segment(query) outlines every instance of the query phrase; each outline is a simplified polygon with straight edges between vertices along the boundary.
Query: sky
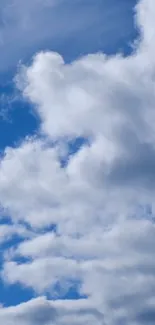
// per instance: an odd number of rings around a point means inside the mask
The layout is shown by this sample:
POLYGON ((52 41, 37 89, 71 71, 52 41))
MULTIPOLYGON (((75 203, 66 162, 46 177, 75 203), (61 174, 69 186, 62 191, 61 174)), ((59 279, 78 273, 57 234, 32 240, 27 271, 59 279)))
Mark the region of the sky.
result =
POLYGON ((155 134, 154 130, 155 116, 155 0, 26 0, 1 0, 0 7, 0 193, 0 323, 7 325, 153 325, 155 321, 155 257, 154 253, 155 237, 155 134))

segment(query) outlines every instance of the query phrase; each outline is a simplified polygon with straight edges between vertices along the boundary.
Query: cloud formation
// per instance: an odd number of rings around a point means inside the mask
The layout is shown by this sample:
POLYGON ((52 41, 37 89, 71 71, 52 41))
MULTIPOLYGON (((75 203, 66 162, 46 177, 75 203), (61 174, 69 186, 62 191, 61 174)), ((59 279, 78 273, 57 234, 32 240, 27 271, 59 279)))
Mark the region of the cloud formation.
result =
POLYGON ((26 304, 22 304, 17 307, 4 308, 0 309, 0 317, 3 322, 7 325, 13 325, 14 323, 24 325, 33 325, 35 324, 40 325, 65 324, 69 324, 80 325, 90 321, 92 325, 98 325, 103 324, 102 318, 102 314, 95 310, 91 303, 89 304, 85 301, 81 301, 73 302, 69 303, 64 301, 53 302, 47 301, 45 297, 40 297, 40 298, 30 301, 26 304))
POLYGON ((0 175, 0 201, 3 215, 10 215, 12 221, 30 227, 34 234, 33 238, 28 238, 17 246, 10 249, 4 257, 3 269, 1 273, 2 279, 10 285, 16 283, 33 288, 38 295, 49 293, 51 297, 57 285, 67 293, 74 283, 79 283, 78 293, 88 297, 77 301, 61 300, 55 301, 39 298, 16 307, 0 308, 0 320, 7 325, 17 324, 28 325, 48 324, 61 325, 71 324, 82 325, 87 323, 101 325, 134 324, 154 324, 155 290, 154 280, 155 276, 154 249, 155 239, 154 208, 155 150, 154 144, 155 140, 154 129, 155 112, 154 108, 155 98, 155 63, 154 58, 155 50, 154 41, 155 37, 154 20, 155 5, 153 0, 143 0, 138 3, 136 10, 136 22, 141 32, 135 51, 128 57, 117 55, 109 57, 103 54, 88 55, 67 65, 58 53, 42 52, 35 55, 30 65, 20 67, 16 80, 16 84, 25 99, 29 101, 40 120, 40 137, 26 138, 17 148, 7 148, 1 158, 0 175), (69 148, 69 140, 73 141, 79 137, 87 139, 79 150, 70 155, 69 148), (54 231, 46 229, 55 225, 54 231), (66 162, 65 166, 61 163, 63 158, 66 162), (22 262, 23 256, 28 262, 22 262))

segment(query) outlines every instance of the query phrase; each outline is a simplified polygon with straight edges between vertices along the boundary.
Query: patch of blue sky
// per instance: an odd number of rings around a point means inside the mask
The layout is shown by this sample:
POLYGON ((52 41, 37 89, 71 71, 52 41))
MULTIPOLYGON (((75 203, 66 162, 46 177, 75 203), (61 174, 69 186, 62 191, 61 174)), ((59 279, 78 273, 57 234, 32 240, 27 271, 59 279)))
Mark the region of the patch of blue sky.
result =
POLYGON ((67 151, 66 155, 63 155, 65 156, 60 158, 60 163, 62 168, 66 167, 71 156, 72 156, 78 152, 83 146, 88 145, 89 145, 89 139, 82 137, 77 137, 75 138, 67 141, 67 151))
POLYGON ((29 0, 24 4, 17 0, 14 1, 14 8, 7 6, 8 0, 6 0, 2 7, 0 4, 0 15, 5 23, 1 27, 1 40, 0 44, 1 56, 0 68, 2 71, 10 69, 17 65, 19 60, 28 60, 36 52, 47 49, 58 51, 64 56, 66 61, 71 61, 78 56, 97 51, 103 51, 108 54, 115 53, 121 49, 124 53, 129 54, 131 50, 130 44, 138 34, 133 22, 133 8, 137 2, 136 0, 83 0, 74 0, 76 1, 67 0, 58 2, 55 6, 50 5, 51 1, 49 1, 49 7, 42 2, 31 1, 29 0))
POLYGON ((0 226, 5 224, 10 225, 12 225, 12 221, 10 217, 8 216, 1 216, 0 221, 0 226))
MULTIPOLYGON (((68 63, 75 58, 81 56, 86 55, 89 53, 103 52, 106 54, 111 55, 115 54, 119 52, 126 56, 130 55, 133 50, 133 46, 135 39, 137 39, 139 35, 138 31, 134 23, 134 8, 137 2, 136 0, 117 0, 110 0, 100 1, 100 0, 95 2, 94 9, 94 13, 96 14, 96 18, 92 24, 87 26, 87 27, 83 32, 79 31, 76 35, 71 35, 66 39, 64 39, 61 43, 54 46, 53 49, 60 52, 68 63)), ((85 6, 90 7, 90 3, 94 3, 94 1, 85 1, 85 6)))
POLYGON ((55 285, 51 290, 52 291, 47 292, 47 297, 50 299, 56 300, 58 299, 69 300, 73 300, 86 299, 87 297, 87 296, 80 293, 81 284, 78 280, 70 281, 72 280, 66 281, 65 280, 61 282, 63 283, 57 282, 55 285))
POLYGON ((36 295, 32 289, 30 288, 25 288, 25 287, 20 285, 20 284, 9 285, 0 280, 0 303, 5 306, 7 307, 11 306, 15 306, 21 303, 27 302, 28 301, 36 296, 36 295))
POLYGON ((1 97, 0 104, 0 112, 2 113, 0 117, 0 151, 4 149, 5 147, 9 146, 13 147, 19 143, 23 139, 28 135, 33 135, 36 133, 38 126, 38 121, 37 117, 33 115, 31 107, 25 102, 16 97, 12 86, 6 86, 0 87, 1 92, 4 96, 1 97))

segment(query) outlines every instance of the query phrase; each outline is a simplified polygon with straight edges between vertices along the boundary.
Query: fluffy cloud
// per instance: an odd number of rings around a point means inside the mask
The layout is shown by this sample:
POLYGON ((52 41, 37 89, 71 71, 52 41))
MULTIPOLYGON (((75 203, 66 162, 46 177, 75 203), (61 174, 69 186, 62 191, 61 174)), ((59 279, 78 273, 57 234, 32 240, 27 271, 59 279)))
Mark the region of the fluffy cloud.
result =
POLYGON ((55 286, 58 282, 65 292, 78 280, 82 284, 79 288, 80 294, 88 295, 97 310, 103 313, 108 324, 116 324, 124 321, 126 325, 132 321, 139 325, 138 318, 143 313, 144 317, 147 317, 147 309, 153 312, 154 306, 154 275, 155 265, 154 261, 155 227, 151 221, 143 220, 131 220, 120 224, 107 231, 94 232, 80 239, 61 237, 48 233, 31 240, 26 241, 18 246, 11 257, 13 259, 24 256, 29 258, 29 264, 21 264, 7 260, 4 265, 3 274, 4 280, 10 283, 14 283, 19 282, 24 285, 34 288, 39 293, 49 289, 54 293, 55 286), (146 310, 145 314, 142 310, 146 310))
POLYGON ((58 53, 43 52, 36 55, 30 66, 21 67, 15 82, 25 98, 31 103, 40 119, 40 138, 26 139, 16 148, 7 148, 1 160, 0 173, 0 203, 3 208, 3 214, 9 214, 15 223, 28 223, 35 235, 14 247, 6 255, 1 275, 3 280, 11 284, 18 283, 32 288, 38 293, 50 292, 51 296, 57 284, 67 292, 74 282, 81 283, 78 287, 79 294, 88 296, 87 299, 74 302, 37 300, 9 309, 1 308, 0 319, 7 324, 17 323, 22 316, 24 325, 43 323, 59 325, 88 323, 103 325, 131 324, 154 323, 155 291, 154 281, 155 267, 154 259, 155 229, 154 221, 155 139, 154 128, 155 114, 154 105, 155 101, 154 22, 154 0, 142 0, 137 6, 136 21, 141 31, 141 35, 135 52, 127 58, 120 55, 108 57, 103 54, 88 55, 67 65, 58 53), (73 141, 79 136, 89 140, 71 156, 69 152, 69 140, 73 141), (46 315, 41 317, 36 310, 40 304, 44 305, 46 315), (45 231, 45 227, 55 225, 55 231, 45 231), (22 262, 22 257, 28 259, 27 263, 22 262), (7 317, 11 317, 10 323, 7 317))
POLYGON ((90 303, 84 300, 78 301, 76 302, 72 301, 68 303, 63 301, 54 302, 46 300, 43 296, 39 298, 28 302, 29 303, 22 304, 16 307, 4 308, 0 309, 0 320, 7 325, 13 325, 14 323, 22 325, 35 325, 33 324, 42 325, 53 325, 51 324, 60 325, 65 325, 70 324, 79 325, 83 325, 87 322, 93 325, 99 325, 104 323, 102 313, 98 312, 93 306, 91 302, 90 303))

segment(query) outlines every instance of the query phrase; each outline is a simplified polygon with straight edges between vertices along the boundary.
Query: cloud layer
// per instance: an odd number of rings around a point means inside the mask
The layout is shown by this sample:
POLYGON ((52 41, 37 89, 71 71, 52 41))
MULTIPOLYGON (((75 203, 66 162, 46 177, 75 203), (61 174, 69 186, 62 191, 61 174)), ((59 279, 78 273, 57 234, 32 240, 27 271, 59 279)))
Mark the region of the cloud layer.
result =
POLYGON ((0 175, 0 202, 3 216, 10 215, 13 223, 32 230, 30 234, 23 236, 27 238, 18 245, 11 247, 4 256, 4 262, 1 277, 7 284, 19 283, 23 286, 32 287, 38 296, 49 293, 51 301, 41 297, 15 307, 0 308, 0 320, 7 325, 17 324, 24 325, 52 324, 57 325, 75 324, 82 325, 88 323, 96 325, 112 325, 123 324, 127 325, 154 324, 155 265, 154 260, 155 228, 154 220, 155 140, 154 128, 155 112, 154 108, 155 98, 155 50, 154 41, 155 37, 154 20, 155 5, 153 0, 144 0, 139 2, 136 9, 136 22, 141 32, 135 51, 127 58, 120 55, 109 57, 103 54, 88 55, 67 65, 58 53, 42 52, 35 55, 30 65, 20 67, 15 83, 25 99, 30 102, 40 121, 40 130, 39 137, 27 138, 17 148, 7 148, 1 158, 0 175), (79 296, 88 298, 76 300, 52 300, 58 286, 58 299, 62 292, 67 293, 76 283, 79 296), (70 154, 69 143, 80 137, 87 139, 80 149, 70 154))

